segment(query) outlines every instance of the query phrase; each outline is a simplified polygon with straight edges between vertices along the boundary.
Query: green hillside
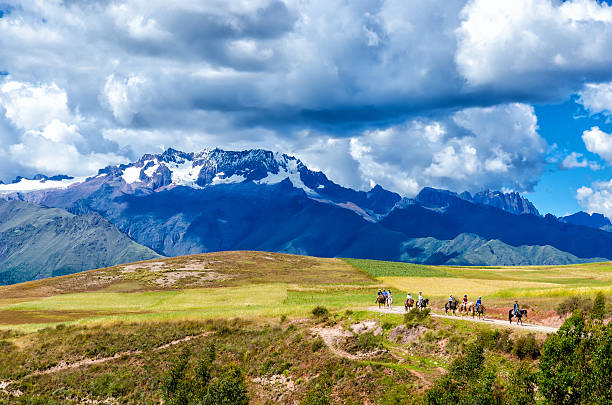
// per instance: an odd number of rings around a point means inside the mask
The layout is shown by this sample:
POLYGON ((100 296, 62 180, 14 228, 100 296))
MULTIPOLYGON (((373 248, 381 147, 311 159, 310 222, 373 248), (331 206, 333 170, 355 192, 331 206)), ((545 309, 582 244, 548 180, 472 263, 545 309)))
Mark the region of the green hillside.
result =
MULTIPOLYGON (((561 266, 512 267, 436 267, 366 260, 320 258, 261 252, 221 252, 200 255, 155 259, 18 284, 0 287, 0 404, 25 403, 220 403, 224 400, 241 398, 255 404, 278 403, 287 404, 434 403, 461 402, 475 396, 482 403, 513 403, 517 390, 525 390, 520 403, 532 403, 547 385, 535 385, 540 361, 550 361, 545 353, 552 338, 530 327, 506 329, 506 325, 433 317, 424 312, 382 314, 372 311, 377 288, 392 287, 399 306, 407 287, 420 286, 431 299, 433 312, 440 313, 444 296, 435 292, 474 288, 489 289, 485 299, 490 320, 505 312, 513 293, 529 311, 528 323, 564 322, 554 311, 559 308, 585 310, 588 334, 598 339, 587 349, 606 354, 605 345, 612 343, 612 335, 593 316, 610 317, 610 305, 597 315, 593 298, 598 291, 603 299, 612 292, 612 266, 608 263, 561 266)), ((589 378, 587 394, 605 398, 605 372, 601 384, 589 378)), ((591 366, 596 377, 608 359, 597 358, 591 366)))

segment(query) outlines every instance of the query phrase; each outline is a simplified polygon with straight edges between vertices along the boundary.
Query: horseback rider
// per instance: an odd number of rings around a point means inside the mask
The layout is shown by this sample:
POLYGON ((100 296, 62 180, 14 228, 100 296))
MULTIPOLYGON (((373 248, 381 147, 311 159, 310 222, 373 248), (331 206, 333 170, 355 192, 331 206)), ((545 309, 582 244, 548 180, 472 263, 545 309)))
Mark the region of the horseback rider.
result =
POLYGON ((406 300, 407 301, 411 299, 412 299, 412 297, 410 293, 407 293, 406 300))
POLYGON ((463 304, 463 308, 466 309, 467 309, 468 298, 466 293, 465 295, 464 293, 463 301, 462 299, 463 304))
POLYGON ((451 295, 453 294, 450 294, 449 299, 449 304, 452 304, 454 300, 453 296, 451 295))
POLYGON ((517 316, 519 312, 520 308, 519 310, 519 305, 517 300, 515 300, 513 309, 514 313, 514 316, 517 316))
POLYGON ((479 307, 482 303, 481 297, 480 295, 476 301, 476 311, 478 312, 479 307))
POLYGON ((388 293, 385 288, 384 290, 383 288, 383 292, 382 292, 386 299, 388 297, 388 293))
POLYGON ((418 294, 417 306, 421 306, 422 302, 423 302, 423 298, 422 293, 420 290, 418 294))
POLYGON ((379 289, 377 295, 378 296, 382 295, 382 289, 379 289))

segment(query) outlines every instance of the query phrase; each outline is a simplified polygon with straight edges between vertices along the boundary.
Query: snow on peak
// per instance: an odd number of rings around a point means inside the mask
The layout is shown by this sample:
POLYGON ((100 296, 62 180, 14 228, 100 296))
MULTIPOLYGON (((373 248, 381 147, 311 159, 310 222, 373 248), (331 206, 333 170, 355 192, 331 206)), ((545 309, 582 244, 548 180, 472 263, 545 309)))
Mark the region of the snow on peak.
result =
POLYGON ((9 184, 0 184, 0 194, 5 194, 19 192, 27 192, 52 189, 65 189, 72 185, 85 181, 86 177, 82 177, 78 178, 64 178, 60 180, 51 180, 43 178, 39 179, 28 179, 22 178, 17 182, 9 184))

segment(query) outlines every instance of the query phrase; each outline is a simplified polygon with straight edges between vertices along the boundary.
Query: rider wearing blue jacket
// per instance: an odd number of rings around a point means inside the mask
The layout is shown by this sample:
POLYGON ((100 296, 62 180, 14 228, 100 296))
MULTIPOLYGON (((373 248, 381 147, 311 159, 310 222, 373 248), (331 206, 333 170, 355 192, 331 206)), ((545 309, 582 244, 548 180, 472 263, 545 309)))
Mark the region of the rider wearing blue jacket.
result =
POLYGON ((476 301, 476 309, 478 312, 479 306, 482 304, 481 297, 480 295, 476 301))
POLYGON ((517 314, 518 316, 519 306, 518 301, 516 300, 515 301, 514 306, 513 308, 515 317, 517 314))

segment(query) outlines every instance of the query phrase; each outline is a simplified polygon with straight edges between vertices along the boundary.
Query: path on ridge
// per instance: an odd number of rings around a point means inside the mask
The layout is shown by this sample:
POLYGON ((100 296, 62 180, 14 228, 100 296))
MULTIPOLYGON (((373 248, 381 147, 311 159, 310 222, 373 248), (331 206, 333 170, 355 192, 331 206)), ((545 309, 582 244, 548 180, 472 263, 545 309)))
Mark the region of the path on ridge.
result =
MULTIPOLYGON (((521 325, 514 322, 511 325, 508 321, 484 318, 480 319, 469 316, 457 316, 441 314, 431 312, 431 316, 441 318, 445 318, 472 322, 476 323, 491 324, 498 326, 511 327, 530 331, 534 331, 544 333, 553 333, 557 332, 558 328, 548 326, 525 323, 521 325)), ((367 308, 369 311, 385 313, 402 314, 406 313, 403 306, 395 306, 391 309, 385 308, 379 308, 376 306, 371 306, 367 308)))

